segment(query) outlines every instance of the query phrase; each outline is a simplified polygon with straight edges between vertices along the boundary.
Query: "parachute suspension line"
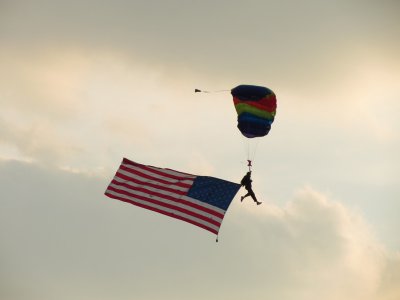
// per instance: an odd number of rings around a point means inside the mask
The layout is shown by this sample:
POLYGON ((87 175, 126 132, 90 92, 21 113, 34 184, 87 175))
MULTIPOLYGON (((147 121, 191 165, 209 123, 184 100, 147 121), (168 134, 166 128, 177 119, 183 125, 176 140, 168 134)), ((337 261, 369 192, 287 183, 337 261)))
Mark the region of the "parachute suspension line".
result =
POLYGON ((251 148, 250 146, 250 142, 248 139, 247 144, 247 160, 248 164, 247 165, 249 169, 249 171, 251 171, 252 163, 252 157, 250 149, 251 148))
POLYGON ((253 146, 253 150, 252 148, 253 152, 251 153, 251 157, 253 161, 255 160, 258 147, 258 146, 260 142, 260 138, 255 138, 254 144, 253 146))
POLYGON ((225 92, 230 91, 230 89, 226 90, 222 90, 208 91, 197 89, 195 89, 195 93, 201 93, 199 92, 206 93, 214 93, 225 92))
MULTIPOLYGON (((243 149, 243 153, 245 157, 247 162, 250 161, 251 161, 250 154, 250 143, 248 139, 242 136, 243 144, 242 142, 243 149)), ((242 160, 241 162, 243 162, 242 160)))
POLYGON ((260 138, 255 138, 247 139, 246 137, 245 142, 245 148, 247 163, 248 168, 249 166, 249 171, 251 171, 251 169, 255 160, 258 146, 260 141, 260 138))
POLYGON ((253 156, 252 158, 251 147, 251 140, 247 140, 247 165, 249 169, 249 172, 251 172, 252 164, 253 156))

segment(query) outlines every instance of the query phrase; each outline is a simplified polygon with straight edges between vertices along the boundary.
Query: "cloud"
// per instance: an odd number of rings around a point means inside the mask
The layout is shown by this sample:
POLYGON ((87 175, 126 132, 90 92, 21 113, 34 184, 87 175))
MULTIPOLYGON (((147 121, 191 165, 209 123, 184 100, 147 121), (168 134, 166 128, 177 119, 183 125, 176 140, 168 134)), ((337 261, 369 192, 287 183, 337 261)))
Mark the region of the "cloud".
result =
POLYGON ((397 300, 400 296, 400 290, 399 286, 400 278, 400 253, 398 252, 392 255, 391 254, 389 261, 386 263, 385 270, 378 293, 379 299, 388 300, 397 300))
POLYGON ((3 119, 0 115, 0 144, 11 149, 10 154, 12 158, 24 159, 30 161, 38 161, 43 164, 56 165, 63 162, 66 156, 77 155, 81 150, 78 146, 74 146, 67 142, 58 135, 54 127, 51 123, 42 120, 41 122, 34 122, 30 124, 21 124, 13 120, 9 120, 3 119))
POLYGON ((257 83, 267 82, 280 89, 287 88, 307 94, 312 91, 331 88, 330 80, 338 81, 344 77, 348 78, 348 69, 359 54, 357 50, 375 47, 393 58, 397 56, 399 45, 397 41, 398 31, 397 4, 388 2, 382 6, 371 1, 360 3, 356 2, 338 1, 327 3, 311 0, 297 4, 292 1, 238 1, 233 4, 229 1, 205 1, 188 4, 182 1, 153 2, 135 1, 118 1, 99 4, 93 1, 50 1, 46 0, 29 4, 7 3, 2 16, 2 34, 8 45, 39 49, 61 45, 65 48, 78 46, 91 49, 109 49, 135 55, 148 63, 153 68, 161 65, 166 75, 178 72, 183 78, 187 73, 200 74, 203 81, 219 85, 228 85, 246 80, 257 83), (210 74, 215 74, 210 81, 210 74))
POLYGON ((0 140, 3 146, 13 149, 15 158, 25 158, 47 164, 77 168, 96 168, 102 158, 99 149, 120 159, 120 148, 125 153, 145 147, 152 147, 156 136, 175 131, 178 136, 183 123, 176 117, 181 111, 175 100, 174 93, 164 89, 164 83, 157 70, 148 70, 139 62, 134 62, 122 55, 108 52, 93 53, 86 49, 59 49, 48 49, 43 53, 34 51, 28 54, 18 51, 13 52, 9 50, 0 51, 0 62, 4 62, 5 67, 0 72, 0 102, 4 108, 0 114, 1 123, 0 140))
POLYGON ((190 225, 107 198, 102 195, 109 179, 42 168, 37 165, 3 160, 0 165, 0 179, 2 186, 0 221, 0 235, 4 246, 0 249, 2 297, 9 299, 72 299, 129 299, 133 297, 143 299, 202 299, 206 297, 214 299, 251 299, 270 298, 286 300, 297 299, 394 300, 399 293, 398 255, 390 254, 374 237, 373 231, 360 215, 341 204, 310 188, 301 189, 283 208, 267 203, 257 207, 247 203, 234 202, 224 221, 219 244, 215 243, 209 233, 190 225))
MULTIPOLYGON (((300 154, 322 153, 319 166, 334 157, 347 163, 355 156, 364 158, 353 169, 363 168, 372 157, 388 157, 388 150, 398 147, 398 123, 395 114, 399 92, 398 85, 397 39, 381 39, 382 33, 396 36, 399 26, 384 26, 398 23, 389 6, 375 5, 371 0, 360 9, 359 4, 342 1, 326 4, 311 0, 300 5, 281 1, 257 1, 230 3, 223 1, 216 4, 209 1, 188 5, 176 0, 154 4, 141 1, 95 4, 91 1, 43 1, 31 4, 5 3, 2 12, 1 34, 5 41, 0 50, 0 102, 3 108, 1 113, 9 128, 16 126, 16 133, 25 136, 27 148, 12 145, 30 159, 45 160, 56 147, 65 148, 51 161, 74 168, 93 168, 106 164, 111 165, 125 153, 145 152, 153 157, 161 155, 153 151, 168 144, 175 154, 164 154, 178 161, 184 147, 190 153, 222 141, 232 150, 236 119, 229 95, 200 97, 193 95, 193 88, 228 89, 240 83, 252 83, 270 86, 278 95, 278 113, 273 133, 285 148, 296 148, 300 154), (217 138, 203 134, 212 130, 217 138), (383 143, 386 148, 376 148, 376 142, 383 143), (321 152, 320 144, 331 145, 321 152), (29 132, 47 131, 30 136, 29 132), (108 155, 97 154, 99 148, 108 155)), ((385 168, 390 168, 398 157, 392 155, 385 168)), ((18 144, 12 136, 7 144, 18 144)))
POLYGON ((256 217, 252 214, 246 216, 242 215, 238 217, 236 223, 247 224, 251 229, 246 230, 246 235, 252 234, 244 244, 251 248, 251 254, 246 258, 252 266, 257 266, 243 277, 251 276, 256 283, 272 293, 272 298, 289 299, 359 299, 374 299, 375 292, 379 285, 385 259, 383 249, 375 239, 371 231, 360 216, 340 204, 309 188, 300 191, 284 208, 268 206, 261 212, 256 213, 256 217))
POLYGON ((194 84, 178 84, 178 80, 164 77, 161 70, 147 68, 146 63, 132 58, 118 52, 102 51, 93 52, 89 49, 75 48, 49 48, 43 53, 34 51, 30 53, 6 50, 0 51, 0 60, 8 67, 0 70, 0 100, 4 108, 0 114, 2 126, 0 132, 0 141, 5 152, 14 152, 4 156, 37 161, 41 163, 76 169, 94 169, 105 166, 111 166, 124 155, 142 155, 142 159, 159 157, 161 165, 163 156, 167 156, 178 162, 187 160, 182 157, 182 151, 200 156, 210 144, 217 144, 223 135, 225 143, 229 148, 227 132, 236 133, 236 115, 228 92, 220 98, 215 95, 200 96, 194 94, 194 84), (167 144, 169 150, 160 154, 159 149, 164 149, 167 144), (216 135, 208 134, 211 125, 216 135))

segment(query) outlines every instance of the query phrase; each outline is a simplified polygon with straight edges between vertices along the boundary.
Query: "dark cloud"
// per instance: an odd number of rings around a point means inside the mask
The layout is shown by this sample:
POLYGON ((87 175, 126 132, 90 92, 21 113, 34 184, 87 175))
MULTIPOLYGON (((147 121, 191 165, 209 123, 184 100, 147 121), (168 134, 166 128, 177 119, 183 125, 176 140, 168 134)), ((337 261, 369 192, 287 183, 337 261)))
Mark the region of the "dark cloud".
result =
MULTIPOLYGON (((195 2, 177 1, 120 1, 112 2, 74 1, 37 1, 23 4, 9 3, 3 13, 1 36, 11 45, 24 45, 30 48, 53 47, 86 47, 96 49, 113 49, 131 54, 136 59, 164 67, 167 73, 177 73, 189 70, 194 73, 208 74, 212 73, 214 78, 223 77, 228 82, 240 82, 244 79, 255 82, 269 81, 277 87, 281 81, 298 88, 304 83, 311 87, 311 82, 322 82, 322 77, 340 79, 346 71, 350 62, 359 55, 357 48, 376 47, 385 51, 389 48, 400 49, 396 37, 399 33, 398 19, 392 9, 396 4, 377 5, 372 2, 333 1, 328 3, 312 0, 296 3, 292 1, 242 1, 233 3, 229 1, 199 1, 195 2)), ((399 51, 391 51, 392 58, 399 51)))

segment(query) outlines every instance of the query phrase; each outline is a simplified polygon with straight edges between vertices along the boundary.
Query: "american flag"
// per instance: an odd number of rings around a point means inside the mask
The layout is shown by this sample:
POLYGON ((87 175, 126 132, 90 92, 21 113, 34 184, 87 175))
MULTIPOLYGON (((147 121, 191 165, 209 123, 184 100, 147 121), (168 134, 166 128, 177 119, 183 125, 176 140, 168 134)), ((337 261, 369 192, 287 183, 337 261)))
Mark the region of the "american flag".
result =
POLYGON ((124 158, 112 181, 109 185, 105 193, 106 196, 147 209, 187 222, 216 234, 218 233, 220 227, 226 211, 241 186, 235 183, 213 177, 205 176, 197 176, 169 169, 139 164, 124 158))

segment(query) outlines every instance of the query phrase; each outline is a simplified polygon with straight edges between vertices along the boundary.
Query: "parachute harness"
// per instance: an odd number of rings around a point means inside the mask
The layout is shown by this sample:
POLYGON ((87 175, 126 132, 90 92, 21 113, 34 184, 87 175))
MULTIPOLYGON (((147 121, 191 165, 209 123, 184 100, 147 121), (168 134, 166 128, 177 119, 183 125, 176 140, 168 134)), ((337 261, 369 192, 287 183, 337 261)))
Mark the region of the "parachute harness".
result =
POLYGON ((247 160, 248 164, 247 166, 249 167, 249 171, 251 172, 252 162, 251 160, 247 160))

